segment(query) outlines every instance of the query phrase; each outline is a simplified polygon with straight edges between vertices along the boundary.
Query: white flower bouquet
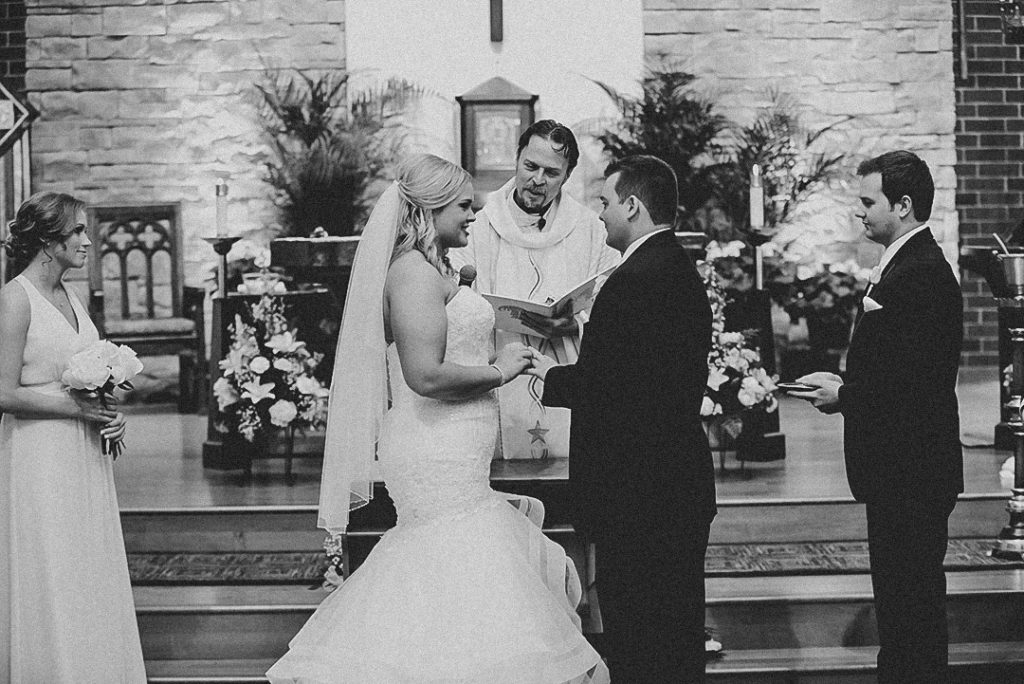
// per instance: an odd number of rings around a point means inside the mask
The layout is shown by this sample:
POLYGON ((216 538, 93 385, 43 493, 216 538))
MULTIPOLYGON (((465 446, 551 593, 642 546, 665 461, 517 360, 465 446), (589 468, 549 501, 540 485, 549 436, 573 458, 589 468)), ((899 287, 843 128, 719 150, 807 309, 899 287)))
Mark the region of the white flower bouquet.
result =
MULTIPOLYGON (((67 368, 63 371, 61 379, 63 386, 68 390, 98 396, 106 407, 108 398, 113 396, 114 389, 133 389, 131 380, 144 368, 133 349, 125 345, 118 345, 106 340, 98 340, 75 353, 69 360, 67 368)), ((123 450, 123 441, 111 442, 105 438, 102 440, 104 453, 116 459, 123 450)))
POLYGON ((248 309, 248 321, 238 314, 229 328, 232 336, 229 352, 218 364, 223 374, 212 386, 221 416, 215 425, 220 432, 237 432, 251 443, 272 428, 315 429, 325 425, 328 391, 314 373, 322 358, 322 354, 310 352, 297 337, 297 331, 289 326, 281 298, 265 295, 248 309))
MULTIPOLYGON (((748 342, 748 336, 742 332, 726 332, 724 310, 728 300, 718 274, 712 263, 703 262, 697 267, 704 281, 713 315, 712 347, 708 357, 709 375, 700 413, 708 421, 715 416, 727 416, 739 414, 745 411, 762 410, 768 413, 775 411, 778 405, 775 394, 777 389, 774 380, 763 368, 759 351, 748 342)), ((742 421, 732 421, 730 425, 731 437, 736 438, 742 428, 742 421)))

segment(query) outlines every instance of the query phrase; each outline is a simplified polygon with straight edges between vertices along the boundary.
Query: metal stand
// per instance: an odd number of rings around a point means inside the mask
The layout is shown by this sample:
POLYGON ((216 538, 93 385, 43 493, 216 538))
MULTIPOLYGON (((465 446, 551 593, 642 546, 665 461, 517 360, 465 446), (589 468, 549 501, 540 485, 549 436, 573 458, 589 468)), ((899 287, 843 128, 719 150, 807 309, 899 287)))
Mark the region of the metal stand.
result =
POLYGON ((1009 523, 1000 532, 996 546, 992 553, 993 557, 1011 560, 1024 560, 1024 328, 1011 328, 1009 331, 1012 350, 1012 373, 1011 396, 1005 407, 1011 410, 1012 419, 1008 423, 1013 432, 1014 442, 1015 474, 1011 497, 1006 507, 1010 515, 1009 523))
MULTIPOLYGON (((1009 522, 1001 531, 992 553, 993 557, 1011 560, 1024 560, 1024 327, 1013 327, 1008 329, 1012 358, 1012 375, 1009 399, 1004 406, 1010 419, 1007 423, 1013 434, 1015 467, 1014 472, 1014 481, 1007 507, 1009 522)), ((1017 300, 1024 300, 1024 254, 1001 254, 999 257, 1007 283, 1017 300)))
POLYGON ((231 236, 218 236, 216 237, 208 237, 202 239, 212 246, 214 250, 221 258, 218 270, 218 284, 216 296, 222 297, 226 296, 226 282, 227 256, 233 244, 241 239, 241 237, 231 236))

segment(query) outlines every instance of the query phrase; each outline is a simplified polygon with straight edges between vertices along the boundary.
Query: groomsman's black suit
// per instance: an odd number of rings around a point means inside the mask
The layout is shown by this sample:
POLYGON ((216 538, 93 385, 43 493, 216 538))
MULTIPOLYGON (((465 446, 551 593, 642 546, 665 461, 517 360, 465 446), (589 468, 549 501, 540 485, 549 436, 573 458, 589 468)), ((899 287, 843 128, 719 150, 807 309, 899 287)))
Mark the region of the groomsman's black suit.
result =
POLYGON ((839 406, 844 418, 844 443, 849 484, 856 499, 866 504, 872 576, 880 641, 879 681, 903 684, 944 682, 948 639, 946 623, 943 560, 947 543, 947 521, 963 483, 956 380, 963 335, 961 290, 929 228, 911 237, 894 255, 878 283, 867 292, 883 309, 860 313, 849 348, 844 383, 839 390, 839 406))
POLYGON ((670 230, 652 235, 608 278, 595 301, 576 364, 551 368, 546 375, 543 404, 571 408, 570 481, 578 515, 575 523, 597 544, 597 586, 613 682, 704 682, 704 561, 710 524, 716 512, 713 464, 699 412, 708 375, 707 358, 711 341, 711 311, 699 273, 670 230))

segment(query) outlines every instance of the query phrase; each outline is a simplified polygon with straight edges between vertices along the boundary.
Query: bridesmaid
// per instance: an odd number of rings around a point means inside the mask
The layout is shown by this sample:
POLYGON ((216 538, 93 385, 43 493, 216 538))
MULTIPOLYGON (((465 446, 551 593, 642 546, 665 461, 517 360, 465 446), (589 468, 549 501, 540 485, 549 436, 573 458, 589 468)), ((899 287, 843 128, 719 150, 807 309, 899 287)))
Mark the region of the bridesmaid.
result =
POLYGON ((138 684, 146 680, 113 479, 112 459, 102 453, 100 437, 119 442, 125 435, 125 415, 103 407, 98 400, 63 390, 59 379, 71 355, 99 338, 84 306, 62 280, 67 270, 84 266, 90 241, 86 233, 84 203, 66 194, 37 193, 19 208, 4 245, 17 277, 0 289, 0 480, 0 682, 63 684, 138 684))

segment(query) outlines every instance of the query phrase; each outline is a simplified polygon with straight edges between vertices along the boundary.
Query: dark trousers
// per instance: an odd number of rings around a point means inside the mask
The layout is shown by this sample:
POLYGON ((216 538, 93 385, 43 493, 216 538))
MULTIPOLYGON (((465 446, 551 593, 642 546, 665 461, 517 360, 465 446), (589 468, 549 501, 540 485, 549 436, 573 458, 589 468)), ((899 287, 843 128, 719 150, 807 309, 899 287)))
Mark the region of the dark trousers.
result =
POLYGON ((956 496, 950 496, 928 501, 870 503, 866 506, 870 563, 880 647, 877 662, 879 684, 939 684, 948 681, 948 632, 946 612, 946 581, 943 564, 948 538, 948 519, 956 503, 956 496))
POLYGON ((699 684, 705 682, 704 624, 705 614, 704 560, 709 538, 710 520, 687 525, 685 529, 672 529, 649 534, 638 531, 620 535, 596 534, 596 579, 598 598, 603 624, 605 649, 613 682, 625 684, 699 684))

